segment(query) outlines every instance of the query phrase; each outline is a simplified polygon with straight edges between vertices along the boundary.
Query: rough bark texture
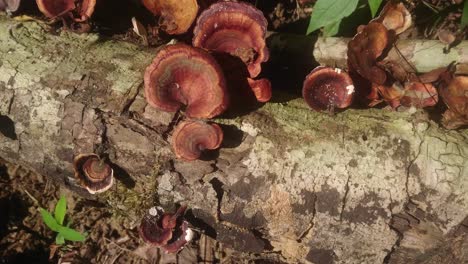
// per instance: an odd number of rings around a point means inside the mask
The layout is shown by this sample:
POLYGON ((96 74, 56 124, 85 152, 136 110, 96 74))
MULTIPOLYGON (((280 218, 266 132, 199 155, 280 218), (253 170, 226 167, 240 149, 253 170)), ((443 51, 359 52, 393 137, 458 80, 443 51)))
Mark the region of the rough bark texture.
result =
POLYGON ((117 185, 98 198, 106 201, 115 211, 115 217, 125 217, 129 227, 136 227, 144 209, 156 202, 170 208, 175 203, 187 203, 191 209, 187 216, 191 223, 228 246, 240 251, 255 253, 252 257, 293 262, 332 263, 411 263, 417 259, 422 264, 441 257, 434 249, 441 248, 451 253, 455 264, 466 262, 466 219, 468 210, 468 130, 447 131, 428 119, 422 111, 395 112, 380 109, 348 110, 333 116, 315 113, 308 109, 301 98, 281 103, 269 103, 249 114, 229 119, 218 118, 226 133, 223 147, 211 161, 182 162, 175 159, 167 141, 177 116, 158 111, 146 105, 142 91, 143 71, 154 55, 155 50, 143 50, 131 44, 101 39, 94 35, 76 35, 64 32, 59 35, 51 35, 36 23, 17 23, 0 18, 0 157, 32 169, 84 194, 73 177, 71 161, 76 154, 94 152, 108 157, 116 169, 117 185))
MULTIPOLYGON (((453 48, 449 50, 446 49, 446 45, 437 40, 411 39, 406 39, 402 40, 397 40, 393 48, 389 52, 384 61, 393 61, 404 67, 407 71, 412 72, 416 69, 419 72, 427 72, 436 68, 445 67, 453 62, 459 63, 457 68, 457 72, 463 74, 468 74, 468 41, 463 41, 453 48)), ((289 61, 293 58, 307 59, 311 61, 314 60, 320 64, 331 65, 345 69, 347 68, 347 46, 350 39, 330 37, 328 38, 314 38, 309 36, 305 36, 288 34, 271 34, 267 40, 273 56, 282 57, 284 61, 289 61)))

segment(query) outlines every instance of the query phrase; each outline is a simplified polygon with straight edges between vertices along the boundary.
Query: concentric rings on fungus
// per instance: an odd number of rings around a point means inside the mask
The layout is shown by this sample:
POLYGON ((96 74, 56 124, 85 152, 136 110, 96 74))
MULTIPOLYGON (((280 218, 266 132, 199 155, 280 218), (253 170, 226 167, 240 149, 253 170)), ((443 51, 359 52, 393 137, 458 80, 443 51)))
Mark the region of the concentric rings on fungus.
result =
POLYGON ((95 154, 81 154, 76 156, 73 163, 75 173, 75 177, 79 179, 82 185, 87 189, 89 193, 94 194, 103 192, 109 189, 112 185, 114 181, 113 172, 112 168, 95 154))
POLYGON ((189 161, 198 159, 203 151, 207 149, 211 150, 219 148, 223 139, 223 132, 220 126, 214 123, 210 124, 202 121, 183 121, 177 125, 172 136, 172 147, 177 157, 189 161))
POLYGON ((254 78, 258 76, 261 71, 261 63, 267 61, 269 57, 268 49, 265 42, 265 38, 267 27, 267 21, 262 12, 249 4, 241 2, 222 1, 214 4, 200 14, 194 30, 193 46, 203 48, 214 51, 225 52, 238 57, 246 64, 251 77, 254 78))
POLYGON ((204 50, 183 44, 176 44, 172 45, 168 45, 158 52, 151 65, 147 67, 144 78, 146 100, 152 106, 165 111, 174 112, 180 109, 184 104, 186 107, 185 112, 188 117, 193 118, 211 118, 220 114, 225 111, 228 105, 228 96, 224 76, 220 67, 213 57, 204 50))
POLYGON ((351 77, 345 72, 340 69, 320 66, 312 71, 306 78, 304 82, 302 91, 303 97, 309 106, 316 111, 332 111, 336 108, 347 108, 352 102, 355 89, 351 77))

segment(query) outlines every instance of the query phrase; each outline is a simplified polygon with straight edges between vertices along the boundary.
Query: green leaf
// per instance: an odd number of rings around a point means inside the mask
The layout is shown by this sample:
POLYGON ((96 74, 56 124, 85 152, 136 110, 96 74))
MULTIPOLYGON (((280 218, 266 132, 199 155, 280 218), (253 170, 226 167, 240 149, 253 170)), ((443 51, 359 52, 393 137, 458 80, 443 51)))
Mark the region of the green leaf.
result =
POLYGON ((461 26, 464 27, 468 25, 468 0, 466 0, 464 1, 464 5, 461 21, 461 26))
POLYGON ((65 196, 61 196, 60 200, 56 204, 54 213, 55 219, 56 220, 58 224, 63 225, 64 220, 66 212, 66 200, 65 196))
POLYGON ((62 226, 60 224, 59 225, 55 219, 49 212, 42 208, 40 208, 40 212, 43 220, 46 225, 52 230, 56 232, 60 232, 59 231, 62 226))
POLYGON ((84 235, 77 231, 73 229, 66 227, 61 226, 59 232, 60 233, 63 235, 64 239, 71 241, 77 241, 81 242, 85 240, 86 239, 84 235))
POLYGON ((65 239, 63 235, 61 233, 57 233, 56 240, 55 238, 55 243, 58 245, 63 245, 65 243, 65 239))
POLYGON ((381 5, 383 0, 368 0, 369 6, 371 11, 372 17, 375 17, 381 5))
POLYGON ((357 7, 359 0, 318 0, 315 5, 313 10, 307 31, 307 35, 308 34, 322 27, 333 23, 334 22, 339 21, 343 18, 349 16, 357 7))
POLYGON ((325 38, 326 37, 330 37, 336 35, 338 33, 342 20, 338 20, 340 21, 336 21, 330 24, 325 26, 323 30, 325 38))

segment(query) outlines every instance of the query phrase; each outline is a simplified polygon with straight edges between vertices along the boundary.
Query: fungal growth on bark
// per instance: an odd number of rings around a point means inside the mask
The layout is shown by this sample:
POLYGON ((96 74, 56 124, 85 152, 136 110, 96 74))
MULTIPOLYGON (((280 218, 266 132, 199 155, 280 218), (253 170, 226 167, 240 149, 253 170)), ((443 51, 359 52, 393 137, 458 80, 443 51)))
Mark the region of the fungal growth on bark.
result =
POLYGON ((386 73, 378 64, 379 58, 387 48, 391 40, 391 35, 383 25, 377 22, 372 22, 363 27, 361 31, 349 42, 347 56, 348 54, 348 64, 351 70, 355 71, 368 80, 378 85, 383 85, 387 79, 386 73))
POLYGON ((397 35, 405 31, 411 26, 412 22, 412 18, 410 13, 403 3, 396 3, 390 0, 384 7, 381 12, 378 18, 374 20, 379 22, 389 30, 393 30, 397 35))
POLYGON ((67 16, 72 17, 74 21, 80 22, 88 20, 91 16, 93 14, 96 3, 96 0, 82 0, 78 1, 70 0, 36 0, 39 9, 43 14, 49 18, 54 18, 67 16))
MULTIPOLYGON (((261 63, 265 62, 269 59, 269 54, 265 39, 267 27, 267 21, 262 12, 251 5, 246 3, 225 1, 213 4, 209 8, 202 12, 197 21, 194 31, 193 46, 202 48, 213 51, 228 53, 241 59, 245 64, 251 78, 257 77, 261 71, 261 63)), ((259 102, 266 102, 267 94, 271 94, 271 86, 267 79, 262 79, 257 83, 253 83, 253 79, 248 82, 254 84, 252 88, 259 102)))
POLYGON ((223 139, 223 131, 219 125, 212 123, 208 123, 201 121, 184 121, 177 125, 172 136, 172 147, 177 157, 189 161, 198 159, 204 150, 213 150, 219 148, 223 139))
POLYGON ((269 80, 265 78, 260 79, 256 80, 251 78, 247 78, 248 83, 258 101, 261 102, 267 102, 271 99, 272 95, 271 84, 269 80))
POLYGON ((405 83, 405 90, 403 95, 400 100, 401 105, 408 107, 413 106, 417 108, 422 108, 426 107, 433 106, 438 103, 438 94, 436 88, 430 83, 423 83, 415 81, 413 82, 409 82, 405 83))
POLYGON ((336 68, 325 67, 319 66, 312 71, 306 78, 304 82, 302 91, 303 97, 309 106, 316 111, 328 111, 333 112, 335 108, 347 108, 352 102, 355 89, 351 77, 345 72, 340 69, 336 68))
POLYGON ((188 226, 188 222, 183 219, 183 215, 186 209, 186 206, 182 206, 174 213, 165 213, 163 209, 159 207, 153 207, 149 209, 148 214, 145 215, 142 220, 139 229, 140 237, 147 243, 154 246, 159 247, 166 251, 166 253, 176 253, 182 249, 189 242, 190 242, 193 236, 193 231, 188 226))
POLYGON ((449 72, 443 74, 442 81, 439 87, 439 91, 442 98, 448 108, 443 115, 442 123, 446 128, 451 129, 456 129, 460 127, 468 125, 468 76, 452 76, 449 72))
POLYGON ((103 160, 99 158, 99 156, 95 154, 81 154, 75 157, 73 165, 74 165, 75 176, 88 191, 88 192, 92 194, 101 193, 109 189, 112 185, 114 181, 113 172, 112 168, 103 160))
POLYGON ((188 30, 195 20, 198 12, 198 5, 196 0, 142 0, 144 6, 152 13, 156 16, 159 16, 159 24, 161 27, 161 29, 169 34, 182 34, 188 31, 188 30))
POLYGON ((17 11, 21 3, 21 0, 0 0, 0 11, 14 12, 17 11))
POLYGON ((267 21, 262 12, 249 4, 241 2, 219 2, 212 5, 206 10, 201 13, 197 21, 194 31, 193 46, 220 52, 225 52, 238 57, 247 65, 250 74, 252 78, 258 76, 261 70, 261 63, 267 61, 269 57, 268 50, 266 46, 265 37, 267 26, 267 21))
POLYGON ((151 65, 147 67, 144 78, 146 99, 150 105, 159 109, 170 112, 175 112, 185 105, 185 114, 191 118, 211 118, 220 114, 225 111, 228 105, 228 96, 224 76, 220 67, 213 57, 204 50, 183 44, 176 44, 172 45, 168 45, 158 52, 151 65))

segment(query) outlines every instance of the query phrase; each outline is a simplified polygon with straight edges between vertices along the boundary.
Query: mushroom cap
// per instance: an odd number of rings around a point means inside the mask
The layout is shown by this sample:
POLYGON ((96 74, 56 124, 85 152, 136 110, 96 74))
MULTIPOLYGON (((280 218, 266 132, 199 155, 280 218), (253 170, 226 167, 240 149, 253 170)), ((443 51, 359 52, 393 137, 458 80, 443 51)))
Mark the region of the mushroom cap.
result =
POLYGON ((310 74, 307 75, 303 85, 302 94, 304 99, 311 108, 317 111, 322 111, 337 108, 346 108, 351 104, 355 90, 351 77, 345 72, 340 69, 336 68, 335 69, 328 67, 319 66, 313 70, 310 74))
POLYGON ((377 65, 377 61, 378 59, 388 47, 392 37, 388 30, 380 23, 376 22, 372 22, 363 27, 361 32, 358 33, 348 44, 348 64, 351 70, 358 72, 362 76, 370 81, 379 85, 383 85, 387 79, 386 72, 377 65))
POLYGON ((14 12, 18 10, 21 3, 21 0, 0 0, 0 11, 5 10, 3 11, 14 12))
MULTIPOLYGON (((172 230, 169 228, 163 228, 161 224, 161 220, 162 216, 158 215, 154 216, 150 215, 146 215, 142 220, 139 228, 139 232, 140 236, 145 242, 155 246, 161 246, 166 244, 172 237, 172 230)), ((166 215, 168 214, 163 214, 166 215)))
POLYGON ((165 111, 174 112, 181 108, 182 105, 186 105, 186 116, 193 118, 211 118, 220 114, 225 111, 228 105, 228 96, 224 76, 220 67, 213 57, 206 51, 183 44, 175 44, 173 45, 168 45, 158 52, 151 65, 147 67, 144 78, 145 86, 145 93, 148 103, 152 106, 165 111))
POLYGON ((440 95, 447 106, 448 110, 444 113, 443 117, 442 122, 445 127, 449 129, 454 129, 458 128, 462 126, 468 125, 468 76, 457 76, 443 82, 439 88, 440 95))
POLYGON ((197 20, 194 30, 193 46, 220 52, 225 52, 238 57, 247 65, 251 78, 258 76, 261 70, 261 63, 267 61, 269 57, 269 53, 265 41, 265 36, 267 28, 267 21, 262 12, 250 4, 242 2, 219 2, 210 6, 209 8, 202 12, 197 20))
POLYGON ((207 149, 211 150, 219 148, 223 139, 223 132, 220 126, 216 124, 211 124, 201 121, 183 121, 176 127, 172 137, 172 147, 177 157, 189 161, 194 160, 199 158, 203 150, 207 149))
POLYGON ((187 221, 183 221, 179 228, 174 231, 174 236, 175 240, 173 241, 169 240, 167 244, 162 246, 166 253, 176 253, 180 251, 186 244, 192 240, 193 236, 193 231, 188 227, 188 223, 187 221))
POLYGON ((272 95, 272 93, 271 84, 269 80, 264 78, 256 80, 249 78, 247 78, 248 83, 252 90, 255 96, 259 102, 267 102, 271 99, 272 95))
POLYGON ((142 2, 147 9, 155 15, 160 17, 160 24, 163 28, 163 30, 169 34, 181 34, 187 32, 195 20, 198 12, 198 5, 196 0, 143 0, 142 2))
POLYGON ((54 18, 62 15, 76 8, 74 1, 75 0, 36 0, 39 9, 43 14, 49 18, 54 18))
POLYGON ((396 81, 389 85, 379 85, 373 84, 373 86, 378 92, 382 99, 388 103, 391 107, 395 109, 399 106, 401 105, 400 99, 404 96, 405 88, 400 82, 396 81))
POLYGON ((405 90, 403 95, 400 99, 401 105, 408 107, 413 106, 417 108, 422 108, 426 107, 433 106, 438 103, 438 94, 436 89, 433 85, 429 83, 413 82, 406 82, 405 85, 405 90))
POLYGON ((78 9, 77 11, 80 17, 78 20, 79 21, 84 21, 90 18, 94 12, 96 4, 96 0, 83 0, 79 3, 78 7, 78 9))
POLYGON ((411 14, 408 10, 403 3, 396 3, 390 0, 384 7, 381 12, 378 18, 374 20, 380 22, 389 30, 393 30, 397 35, 405 31, 410 27, 412 23, 412 19, 411 14))
POLYGON ((87 189, 89 193, 94 194, 103 192, 109 189, 112 185, 114 181, 113 172, 112 168, 106 163, 101 160, 98 155, 94 154, 81 154, 75 157, 73 165, 74 165, 75 177, 79 179, 82 185, 87 189))

